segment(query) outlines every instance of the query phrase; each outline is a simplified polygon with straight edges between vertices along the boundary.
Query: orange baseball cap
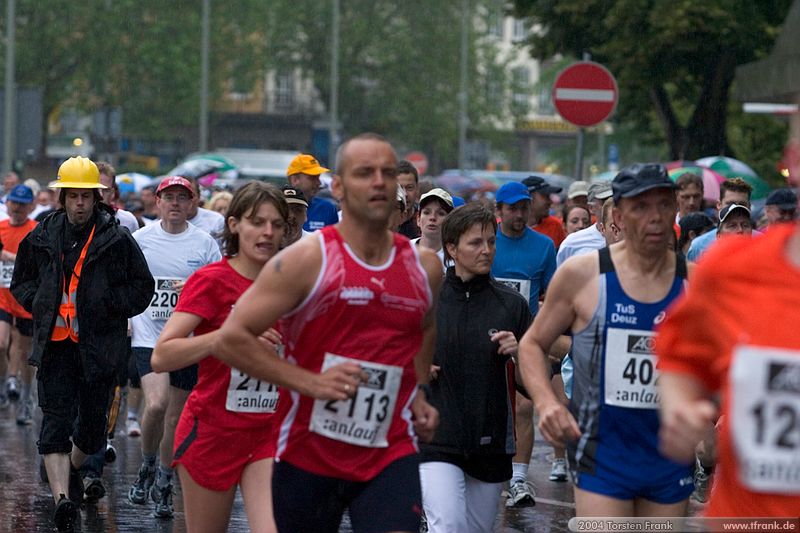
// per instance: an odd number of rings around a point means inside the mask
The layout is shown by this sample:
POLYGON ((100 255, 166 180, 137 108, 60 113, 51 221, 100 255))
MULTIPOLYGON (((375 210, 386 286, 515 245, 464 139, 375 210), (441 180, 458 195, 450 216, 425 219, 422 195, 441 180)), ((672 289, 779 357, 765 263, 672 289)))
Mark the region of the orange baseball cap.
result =
POLYGON ((328 168, 322 167, 316 159, 312 155, 306 154, 300 154, 292 160, 287 169, 287 176, 289 176, 300 173, 315 176, 331 171, 328 168))

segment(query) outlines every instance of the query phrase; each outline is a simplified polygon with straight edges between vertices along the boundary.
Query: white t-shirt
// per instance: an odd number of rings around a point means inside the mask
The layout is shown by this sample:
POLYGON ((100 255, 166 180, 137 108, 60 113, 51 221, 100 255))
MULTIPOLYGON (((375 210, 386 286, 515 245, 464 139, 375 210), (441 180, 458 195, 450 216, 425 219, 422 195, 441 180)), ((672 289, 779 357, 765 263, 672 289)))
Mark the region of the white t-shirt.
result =
POLYGON ((177 296, 174 291, 169 290, 172 280, 185 281, 193 272, 206 265, 221 260, 221 255, 218 245, 209 234, 190 224, 184 232, 177 234, 167 233, 159 223, 146 226, 132 234, 145 256, 150 272, 156 280, 156 293, 147 309, 132 319, 132 347, 153 348, 166 322, 167 317, 177 302, 177 296), (163 318, 154 319, 154 314, 163 318))
POLYGON ((597 224, 592 224, 591 226, 568 235, 559 247, 556 257, 556 265, 558 269, 568 258, 604 248, 607 244, 604 236, 597 228, 597 224))
MULTIPOLYGON (((436 252, 437 255, 440 259, 442 263, 444 271, 445 270, 446 270, 447 265, 445 261, 444 253, 443 248, 439 248, 441 249, 436 252)), ((418 237, 414 239, 412 239, 409 241, 417 247, 420 247, 419 241, 422 238, 418 237)))
POLYGON ((205 231, 216 239, 220 239, 224 229, 225 219, 220 213, 200 207, 194 218, 188 220, 189 223, 194 225, 205 231))
POLYGON ((132 233, 138 231, 139 227, 138 222, 136 218, 132 213, 122 209, 118 209, 115 213, 116 218, 121 226, 126 228, 132 233))

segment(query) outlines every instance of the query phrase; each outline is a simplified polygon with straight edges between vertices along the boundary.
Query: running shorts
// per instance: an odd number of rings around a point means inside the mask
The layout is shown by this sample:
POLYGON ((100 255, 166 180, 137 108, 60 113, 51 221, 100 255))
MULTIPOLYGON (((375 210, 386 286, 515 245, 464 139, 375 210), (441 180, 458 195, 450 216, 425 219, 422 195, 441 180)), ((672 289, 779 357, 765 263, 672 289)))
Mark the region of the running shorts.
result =
POLYGON ((175 431, 173 468, 179 464, 184 467, 195 482, 206 489, 216 491, 226 491, 240 482, 244 468, 252 463, 275 456, 277 437, 273 429, 266 431, 262 428, 244 429, 232 429, 220 428, 201 421, 190 412, 184 408, 175 431))

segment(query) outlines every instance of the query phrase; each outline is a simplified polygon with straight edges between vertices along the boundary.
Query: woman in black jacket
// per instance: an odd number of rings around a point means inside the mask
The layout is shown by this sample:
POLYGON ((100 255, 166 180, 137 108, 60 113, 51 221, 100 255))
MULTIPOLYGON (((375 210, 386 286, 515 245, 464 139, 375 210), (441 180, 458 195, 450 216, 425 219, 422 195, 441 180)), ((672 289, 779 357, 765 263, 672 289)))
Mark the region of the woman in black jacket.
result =
POLYGON ((423 494, 423 504, 430 532, 480 532, 492 530, 503 485, 512 475, 511 460, 515 451, 513 428, 514 366, 512 360, 517 354, 517 341, 527 329, 532 319, 527 303, 517 292, 495 281, 489 274, 495 251, 496 222, 492 212, 476 203, 456 209, 445 219, 442 229, 442 239, 446 257, 455 264, 448 269, 437 303, 437 338, 429 400, 439 410, 441 422, 431 443, 422 445, 420 472, 423 494))

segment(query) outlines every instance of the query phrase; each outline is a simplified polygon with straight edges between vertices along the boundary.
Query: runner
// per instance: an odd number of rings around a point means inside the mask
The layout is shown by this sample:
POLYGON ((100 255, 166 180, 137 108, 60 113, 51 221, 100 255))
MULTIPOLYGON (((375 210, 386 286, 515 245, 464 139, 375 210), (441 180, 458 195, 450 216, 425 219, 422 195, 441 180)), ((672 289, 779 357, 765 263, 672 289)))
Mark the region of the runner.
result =
POLYGON ((275 531, 270 487, 277 428, 273 414, 278 406, 278 391, 276 386, 253 379, 213 357, 209 349, 220 327, 238 298, 251 284, 265 263, 279 250, 288 214, 287 205, 280 190, 263 182, 251 182, 239 190, 231 201, 225 235, 225 259, 197 270, 187 281, 175 310, 166 324, 153 351, 152 366, 158 372, 173 371, 199 362, 198 381, 188 399, 176 431, 174 460, 181 482, 187 530, 226 531, 237 486, 241 488, 251 532, 275 531))
POLYGON ((286 227, 283 233, 283 241, 281 247, 284 248, 292 244, 300 239, 311 234, 303 229, 307 216, 308 203, 302 191, 290 186, 284 186, 282 190, 285 200, 288 205, 288 217, 286 227))
POLYGON ((214 353, 230 365, 254 377, 292 389, 282 413, 272 488, 276 524, 280 531, 337 531, 345 508, 349 508, 353 531, 419 531, 421 506, 418 462, 411 424, 423 440, 430 440, 439 417, 415 386, 428 382, 435 334, 435 316, 432 304, 441 280, 441 263, 433 252, 411 246, 407 238, 387 231, 387 222, 397 196, 396 155, 388 141, 374 134, 362 134, 343 143, 339 149, 332 191, 344 208, 342 221, 283 250, 265 266, 251 288, 240 298, 214 343, 214 353), (283 316, 281 327, 286 348, 286 361, 274 357, 275 352, 257 339, 259 335, 283 316))
POLYGON ((59 167, 58 180, 50 185, 60 190, 60 209, 31 231, 20 243, 11 288, 13 296, 33 317, 35 335, 30 363, 38 366, 38 401, 43 414, 38 444, 56 506, 53 518, 58 530, 73 531, 79 516, 77 507, 83 496, 83 487, 77 470, 88 456, 106 444, 106 412, 110 390, 117 379, 117 370, 123 362, 127 318, 145 309, 152 295, 153 281, 140 250, 128 232, 119 228, 110 209, 100 202, 99 173, 95 164, 86 158, 76 157, 67 160, 59 167))
POLYGON ((35 369, 27 363, 27 358, 30 353, 33 333, 32 316, 14 299, 9 290, 14 268, 14 261, 20 242, 38 223, 28 218, 33 208, 33 191, 25 185, 15 185, 6 198, 6 205, 9 218, 0 222, 0 243, 2 243, 2 263, 0 263, 0 358, 5 359, 8 353, 8 378, 4 388, 8 398, 12 400, 19 400, 17 411, 17 425, 32 425, 33 401, 31 395, 31 387, 35 369))
POLYGON ((444 266, 445 262, 441 228, 445 218, 454 208, 451 195, 441 188, 435 188, 421 196, 416 224, 421 229, 421 237, 412 240, 411 242, 417 246, 426 248, 436 252, 444 266))
MULTIPOLYGON (((526 179, 529 186, 516 182, 506 183, 498 189, 496 196, 496 214, 501 221, 497 233, 497 251, 491 271, 493 277, 518 291, 528 301, 531 314, 535 316, 539 309, 539 300, 544 293, 555 270, 555 249, 552 239, 527 227, 531 205, 530 187, 538 188, 550 194, 551 188, 540 178, 533 176, 526 179)), ((516 453, 513 463, 513 474, 505 506, 535 505, 535 493, 528 480, 528 471, 534 444, 533 407, 531 400, 518 393, 515 402, 515 417, 516 453)))
POLYGON ((141 443, 142 461, 137 480, 130 488, 128 496, 133 504, 145 504, 148 494, 156 504, 155 515, 159 518, 171 518, 173 513, 172 498, 172 469, 174 433, 184 404, 197 379, 197 366, 193 365, 165 374, 154 374, 150 361, 153 348, 167 320, 174 310, 181 289, 186 279, 199 268, 219 260, 221 256, 217 244, 209 234, 186 221, 195 195, 191 183, 182 177, 173 176, 163 179, 156 192, 161 221, 147 226, 134 233, 134 237, 144 253, 148 266, 156 281, 156 292, 147 310, 132 319, 132 348, 140 376, 145 406, 141 424, 142 428, 141 443), (160 460, 156 476, 156 454, 160 451, 160 460))
MULTIPOLYGON (((448 269, 437 304, 437 334, 430 402, 440 410, 441 423, 431 443, 422 445, 420 472, 425 513, 429 532, 490 532, 494 524, 503 483, 511 478, 515 446, 513 428, 513 382, 509 379, 508 362, 517 354, 517 341, 528 328, 532 317, 527 304, 518 292, 492 279, 489 274, 495 251, 496 223, 492 212, 479 203, 472 203, 448 215, 441 229, 448 260, 455 264, 448 269)), ((423 214, 427 208, 422 197, 423 214)), ((427 225, 420 224, 424 235, 427 225)))
POLYGON ((660 439, 662 452, 678 461, 694 460, 696 444, 712 435, 717 412, 721 411, 723 423, 716 433, 718 440, 718 465, 706 515, 713 517, 797 517, 800 509, 800 462, 798 432, 800 417, 800 340, 796 327, 800 314, 800 227, 793 223, 776 225, 757 239, 729 237, 716 244, 700 262, 687 295, 677 303, 661 327, 657 349, 661 374, 660 382, 662 423, 660 439), (741 308, 742 301, 757 312, 749 313, 746 319, 730 310, 741 308))
POLYGON ((625 236, 625 240, 602 250, 570 258, 555 274, 542 310, 520 344, 520 364, 525 384, 536 404, 543 436, 553 445, 567 445, 575 489, 576 516, 685 516, 693 486, 690 465, 672 462, 659 454, 657 439, 659 427, 655 361, 652 351, 653 327, 663 320, 665 309, 684 289, 687 266, 667 249, 676 210, 675 186, 662 165, 636 164, 621 170, 612 183, 615 204, 614 221, 625 236), (555 395, 549 381, 547 350, 564 330, 572 330, 573 342, 571 353, 575 368, 572 398, 569 411, 555 395))

